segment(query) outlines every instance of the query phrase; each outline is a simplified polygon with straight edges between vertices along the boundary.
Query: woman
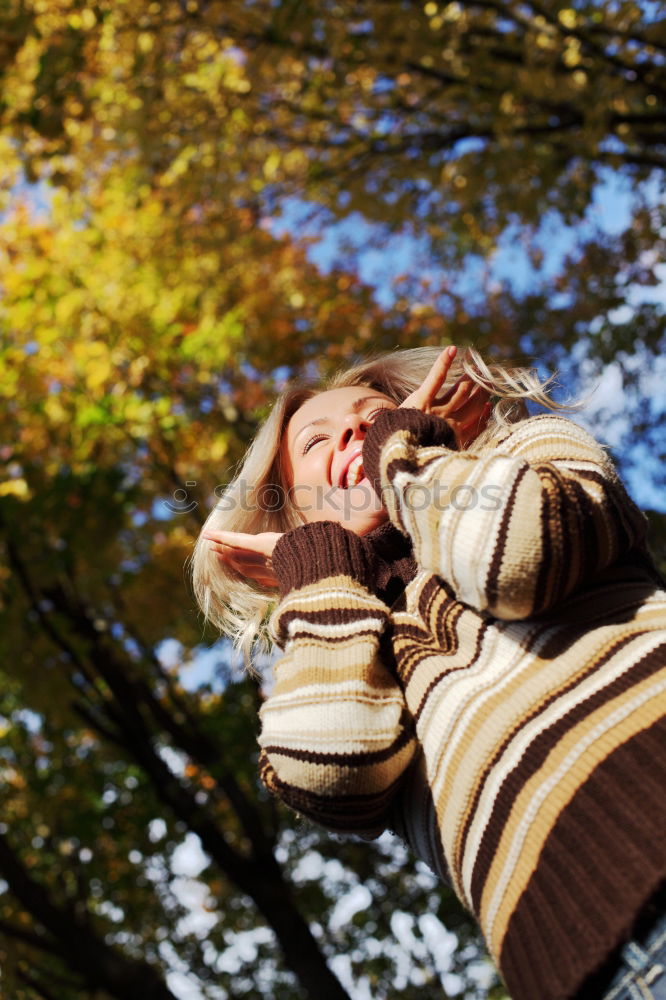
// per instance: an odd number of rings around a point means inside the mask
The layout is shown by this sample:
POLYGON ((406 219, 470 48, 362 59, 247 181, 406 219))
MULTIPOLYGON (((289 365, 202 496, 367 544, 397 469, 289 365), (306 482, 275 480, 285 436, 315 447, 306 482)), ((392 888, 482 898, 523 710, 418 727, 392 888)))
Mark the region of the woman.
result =
POLYGON ((666 978, 650 956, 662 937, 666 815, 666 597, 645 546, 645 519, 627 496, 605 451, 581 429, 558 415, 526 416, 525 398, 557 408, 535 376, 524 370, 488 368, 476 354, 456 366, 454 348, 437 355, 403 351, 344 373, 325 391, 299 390, 282 398, 233 486, 207 524, 194 556, 195 588, 207 614, 246 643, 276 583, 282 595, 271 626, 284 655, 275 668, 275 687, 262 708, 261 777, 287 803, 330 829, 373 837, 388 826, 400 833, 473 911, 514 1000, 647 996, 666 997, 666 978), (269 502, 249 504, 229 510, 246 480, 275 485, 269 502), (637 967, 624 984, 621 947, 637 967), (489 390, 498 398, 490 414, 485 406, 489 390))

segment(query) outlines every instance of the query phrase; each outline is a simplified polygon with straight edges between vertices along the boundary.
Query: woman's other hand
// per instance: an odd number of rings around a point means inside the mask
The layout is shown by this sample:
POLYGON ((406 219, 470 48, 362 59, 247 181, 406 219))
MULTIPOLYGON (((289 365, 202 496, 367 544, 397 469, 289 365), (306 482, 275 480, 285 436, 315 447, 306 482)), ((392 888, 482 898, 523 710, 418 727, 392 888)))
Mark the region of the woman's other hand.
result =
POLYGON ((241 575, 265 587, 275 588, 279 585, 272 568, 272 552, 282 533, 272 532, 264 532, 256 534, 207 529, 202 536, 209 541, 213 550, 223 562, 241 575))
POLYGON ((426 413, 431 413, 445 420, 449 424, 455 435, 458 448, 463 449, 474 440, 485 427, 492 410, 489 392, 466 376, 460 379, 437 400, 438 394, 447 377, 458 350, 454 345, 444 349, 437 359, 420 387, 404 400, 401 406, 416 408, 426 413))

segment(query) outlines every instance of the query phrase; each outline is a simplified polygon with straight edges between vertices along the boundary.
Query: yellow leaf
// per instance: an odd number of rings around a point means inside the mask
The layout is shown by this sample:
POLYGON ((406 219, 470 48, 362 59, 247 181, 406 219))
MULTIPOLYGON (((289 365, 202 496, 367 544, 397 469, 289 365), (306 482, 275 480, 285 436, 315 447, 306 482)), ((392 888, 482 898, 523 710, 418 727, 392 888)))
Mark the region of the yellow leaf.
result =
POLYGON ((567 67, 574 68, 582 62, 582 57, 580 49, 580 42, 576 39, 567 39, 567 46, 563 54, 563 61, 567 67))
POLYGON ((29 499, 30 493, 26 480, 22 478, 16 478, 0 483, 0 496, 7 496, 11 495, 23 499, 29 499))
POLYGON ((96 390, 107 381, 111 373, 112 368, 108 360, 104 359, 89 364, 86 370, 86 382, 90 390, 96 390))
POLYGON ((264 162, 263 168, 264 176, 269 180, 275 176, 279 168, 281 160, 280 152, 272 150, 264 162))
POLYGON ((560 22, 565 28, 570 29, 575 27, 577 23, 577 15, 575 10, 571 8, 566 8, 558 12, 558 18, 560 22))

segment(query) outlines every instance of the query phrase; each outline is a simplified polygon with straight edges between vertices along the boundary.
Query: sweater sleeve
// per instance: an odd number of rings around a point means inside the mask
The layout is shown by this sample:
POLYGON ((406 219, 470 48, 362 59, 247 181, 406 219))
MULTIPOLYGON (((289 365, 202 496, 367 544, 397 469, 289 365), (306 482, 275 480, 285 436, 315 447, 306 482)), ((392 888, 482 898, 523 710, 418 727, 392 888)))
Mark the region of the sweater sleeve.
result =
POLYGON ((479 451, 456 451, 441 442, 443 420, 410 408, 382 412, 368 432, 364 446, 364 468, 382 497, 393 522, 411 538, 417 565, 440 576, 463 602, 503 620, 522 619, 551 609, 583 583, 614 563, 622 554, 645 543, 646 519, 629 498, 605 450, 577 424, 558 416, 542 415, 526 419, 510 428, 501 443, 479 451))
POLYGON ((274 550, 273 567, 285 596, 272 617, 271 629, 284 654, 274 667, 275 684, 261 710, 260 775, 265 785, 291 807, 331 830, 377 837, 385 827, 390 803, 413 756, 416 741, 400 687, 380 658, 380 640, 388 624, 388 609, 372 591, 372 554, 360 538, 331 521, 305 525, 285 534, 274 550))

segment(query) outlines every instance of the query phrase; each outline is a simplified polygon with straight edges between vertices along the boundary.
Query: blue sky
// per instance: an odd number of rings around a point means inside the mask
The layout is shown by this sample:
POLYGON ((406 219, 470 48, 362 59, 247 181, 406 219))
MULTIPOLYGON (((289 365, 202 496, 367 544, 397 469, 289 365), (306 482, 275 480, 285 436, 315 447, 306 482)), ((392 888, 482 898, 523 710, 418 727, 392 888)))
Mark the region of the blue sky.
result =
MULTIPOLYGON (((373 287, 378 302, 389 307, 394 300, 394 281, 401 274, 442 277, 441 269, 429 255, 425 239, 406 232, 381 236, 378 228, 356 213, 343 220, 322 224, 320 220, 307 221, 313 207, 295 198, 285 203, 282 216, 271 220, 271 231, 277 235, 287 232, 293 237, 311 240, 308 253, 311 260, 324 271, 330 270, 351 248, 361 280, 373 287)), ((622 232, 630 222, 632 193, 627 181, 608 169, 597 190, 585 220, 575 229, 567 228, 554 213, 544 217, 535 241, 545 255, 539 281, 556 273, 566 255, 581 237, 590 236, 596 228, 613 235, 622 232)), ((580 355, 571 359, 579 380, 576 391, 589 400, 588 406, 574 418, 622 456, 628 425, 626 416, 628 403, 623 391, 619 365, 609 365, 600 377, 594 374, 580 355)), ((490 264, 492 280, 509 285, 519 295, 527 291, 538 280, 516 229, 509 228, 504 234, 490 264)), ((658 482, 663 455, 655 456, 646 443, 633 448, 625 473, 631 493, 640 505, 666 511, 666 497, 658 482)), ((649 368, 643 364, 642 388, 645 395, 652 397, 654 407, 663 410, 661 386, 666 376, 666 360, 657 359, 649 368)), ((630 319, 632 306, 648 299, 666 304, 666 264, 661 285, 651 290, 637 289, 623 313, 614 317, 618 321, 630 319)), ((479 271, 488 267, 487 262, 472 261, 461 279, 460 291, 478 286, 479 271)), ((661 196, 656 182, 643 189, 649 200, 656 202, 661 196)), ((635 361, 639 367, 643 363, 638 355, 635 361)))

